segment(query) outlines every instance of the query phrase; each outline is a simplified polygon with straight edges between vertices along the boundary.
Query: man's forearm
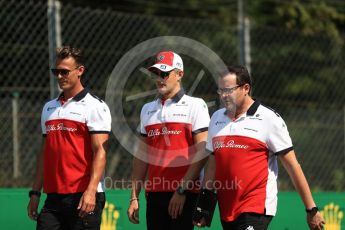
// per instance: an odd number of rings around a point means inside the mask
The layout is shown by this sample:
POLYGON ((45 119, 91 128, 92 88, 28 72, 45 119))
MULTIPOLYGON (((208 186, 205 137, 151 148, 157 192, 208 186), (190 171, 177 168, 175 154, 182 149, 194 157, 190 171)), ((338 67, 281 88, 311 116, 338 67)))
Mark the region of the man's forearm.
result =
POLYGON ((93 192, 97 192, 97 188, 100 181, 103 175, 105 169, 106 163, 106 148, 108 140, 108 134, 95 134, 91 135, 91 143, 93 154, 91 170, 90 175, 90 179, 89 184, 87 188, 87 191, 93 192))
POLYGON ((138 198, 139 195, 142 187, 144 187, 145 179, 147 171, 148 166, 147 163, 135 157, 133 158, 132 179, 132 192, 131 197, 134 198, 138 198))
POLYGON ((32 186, 32 190, 37 191, 41 191, 41 190, 43 186, 43 168, 44 154, 45 138, 43 138, 43 142, 40 153, 38 154, 36 162, 36 168, 35 179, 32 186))
POLYGON ((194 141, 196 150, 196 154, 194 156, 192 160, 192 164, 189 166, 188 170, 182 179, 181 184, 182 182, 181 186, 188 189, 190 184, 194 186, 194 181, 199 178, 200 174, 201 171, 207 161, 207 158, 208 154, 205 149, 207 137, 207 131, 201 133, 199 133, 194 136, 194 141))
POLYGON ((90 181, 87 190, 89 191, 96 192, 97 190, 98 185, 103 175, 106 164, 106 154, 104 149, 100 149, 97 153, 94 154, 94 158, 93 160, 91 173, 90 177, 90 181))
POLYGON ((205 159, 199 160, 199 161, 194 163, 189 167, 187 172, 183 178, 181 182, 182 183, 182 187, 187 188, 189 187, 189 184, 193 183, 194 185, 194 181, 199 178, 200 174, 201 171, 207 161, 207 158, 203 158, 205 159))
POLYGON ((312 197, 310 189, 308 183, 301 167, 296 158, 294 151, 292 151, 282 156, 280 156, 280 159, 284 167, 287 171, 293 183, 295 188, 300 195, 302 200, 304 204, 307 209, 314 207, 315 207, 315 203, 312 197))
POLYGON ((311 194, 310 188, 303 172, 299 164, 292 166, 294 168, 289 169, 288 172, 293 183, 295 188, 300 195, 302 200, 304 204, 307 209, 311 209, 311 208, 316 206, 311 194))

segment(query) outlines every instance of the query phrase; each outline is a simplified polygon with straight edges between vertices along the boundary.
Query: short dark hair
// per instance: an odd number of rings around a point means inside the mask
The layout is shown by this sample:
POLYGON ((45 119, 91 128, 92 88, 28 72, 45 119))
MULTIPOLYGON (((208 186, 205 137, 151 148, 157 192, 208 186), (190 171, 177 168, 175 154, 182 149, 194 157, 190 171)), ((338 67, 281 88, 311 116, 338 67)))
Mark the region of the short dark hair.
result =
POLYGON ((224 77, 228 74, 235 74, 236 76, 236 83, 239 85, 249 84, 250 86, 250 91, 248 92, 251 92, 252 88, 252 79, 246 67, 242 65, 232 65, 227 67, 227 72, 223 73, 220 77, 224 77))
POLYGON ((76 63, 78 66, 83 65, 84 65, 84 57, 81 49, 73 47, 67 46, 62 46, 64 47, 57 48, 56 51, 56 58, 59 59, 65 59, 70 57, 74 58, 76 63))

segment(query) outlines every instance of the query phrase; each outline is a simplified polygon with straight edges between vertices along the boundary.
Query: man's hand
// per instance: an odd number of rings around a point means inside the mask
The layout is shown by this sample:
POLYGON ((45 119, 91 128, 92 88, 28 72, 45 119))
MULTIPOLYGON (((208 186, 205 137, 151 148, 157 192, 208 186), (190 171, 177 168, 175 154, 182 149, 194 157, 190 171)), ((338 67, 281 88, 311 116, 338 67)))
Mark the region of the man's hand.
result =
POLYGON ((128 207, 127 214, 130 222, 131 222, 135 224, 139 224, 139 204, 138 199, 132 199, 130 202, 129 209, 128 207))
POLYGON ((82 217, 83 217, 90 213, 94 210, 96 202, 96 192, 91 192, 87 190, 83 193, 83 194, 81 198, 78 206, 77 209, 81 211, 79 211, 79 216, 82 217))
POLYGON ((168 211, 170 216, 173 218, 171 219, 175 219, 180 215, 181 215, 183 210, 184 204, 186 200, 186 195, 184 194, 179 194, 176 192, 175 191, 169 203, 168 211))
POLYGON ((38 196, 32 195, 29 202, 27 209, 29 218, 33 220, 37 221, 38 215, 38 207, 40 199, 38 196))
POLYGON ((309 213, 307 215, 307 222, 311 230, 322 230, 325 223, 324 219, 323 218, 320 213, 321 212, 316 212, 315 214, 309 213))

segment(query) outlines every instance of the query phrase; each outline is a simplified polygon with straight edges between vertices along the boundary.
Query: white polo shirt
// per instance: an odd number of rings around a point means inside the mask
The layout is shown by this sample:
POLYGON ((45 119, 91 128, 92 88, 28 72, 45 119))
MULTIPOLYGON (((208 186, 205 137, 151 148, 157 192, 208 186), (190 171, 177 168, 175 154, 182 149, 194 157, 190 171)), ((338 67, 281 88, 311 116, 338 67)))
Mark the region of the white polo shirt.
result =
POLYGON ((144 105, 141 112, 140 121, 140 132, 142 136, 146 137, 146 142, 148 146, 147 153, 149 163, 148 174, 148 180, 146 186, 146 191, 175 191, 178 184, 187 171, 196 153, 194 143, 193 135, 202 132, 207 131, 210 118, 209 117, 208 109, 206 104, 202 99, 185 95, 182 89, 174 97, 163 102, 159 98, 153 101, 144 105))
POLYGON ((284 121, 277 113, 255 101, 246 113, 235 120, 231 120, 227 114, 224 108, 217 111, 213 114, 210 122, 207 145, 206 148, 214 154, 216 162, 216 179, 219 183, 220 188, 218 188, 217 193, 221 217, 222 221, 232 221, 238 217, 242 212, 251 212, 269 215, 275 215, 277 206, 277 178, 278 174, 277 155, 287 153, 293 149, 292 142, 284 121))
MULTIPOLYGON (((42 134, 46 137, 44 153, 44 192, 49 193, 62 193, 60 194, 71 193, 84 192, 89 184, 93 155, 91 147, 91 134, 96 133, 109 133, 111 130, 111 116, 108 106, 103 101, 89 93, 88 90, 84 89, 74 97, 62 102, 63 95, 46 103, 42 112, 41 118, 42 134)), ((98 185, 98 193, 104 191, 103 180, 98 185)))

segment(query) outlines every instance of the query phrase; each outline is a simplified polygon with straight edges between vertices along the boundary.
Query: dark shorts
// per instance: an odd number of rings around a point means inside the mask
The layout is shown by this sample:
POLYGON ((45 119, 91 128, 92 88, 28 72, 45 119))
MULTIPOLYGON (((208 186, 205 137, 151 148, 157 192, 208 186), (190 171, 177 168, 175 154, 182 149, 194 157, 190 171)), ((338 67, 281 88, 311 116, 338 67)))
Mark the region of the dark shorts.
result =
POLYGON ((234 221, 229 222, 221 221, 224 230, 266 230, 273 217, 274 216, 263 215, 265 214, 249 213, 242 213, 241 215, 237 217, 234 221))
POLYGON ((105 203, 105 193, 96 193, 96 205, 94 211, 82 218, 78 216, 79 211, 77 209, 82 193, 76 193, 74 194, 47 194, 47 198, 43 207, 39 215, 37 222, 36 230, 79 230, 83 229, 94 230, 99 230, 100 228, 102 211, 105 203))
POLYGON ((147 224, 147 229, 150 230, 191 230, 195 227, 192 222, 192 218, 193 212, 195 207, 198 194, 194 193, 186 192, 186 201, 183 210, 182 214, 176 219, 171 218, 168 212, 169 203, 172 196, 174 192, 148 192, 147 195, 147 208, 146 212, 147 224))

